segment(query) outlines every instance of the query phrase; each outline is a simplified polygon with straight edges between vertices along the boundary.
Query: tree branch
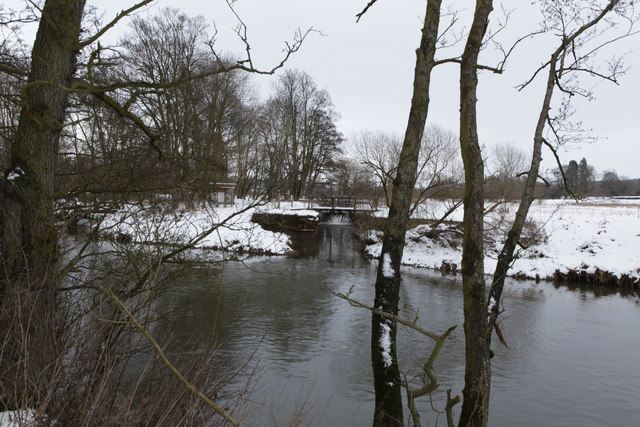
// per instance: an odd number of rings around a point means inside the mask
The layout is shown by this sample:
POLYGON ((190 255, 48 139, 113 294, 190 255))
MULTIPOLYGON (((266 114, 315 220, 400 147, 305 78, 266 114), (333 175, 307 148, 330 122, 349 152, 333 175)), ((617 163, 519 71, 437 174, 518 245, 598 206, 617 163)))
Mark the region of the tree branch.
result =
POLYGON ((542 141, 550 150, 554 156, 557 163, 563 180, 563 184, 565 188, 576 201, 580 200, 572 191, 569 187, 566 175, 560 159, 555 148, 543 137, 542 141))
POLYGON ((379 0, 371 0, 365 7, 361 12, 356 15, 356 22, 357 24, 362 17, 362 16, 367 13, 367 11, 379 0))
POLYGON ((89 38, 79 43, 79 50, 91 44, 97 40, 109 30, 117 24, 120 20, 136 10, 154 1, 155 0, 144 0, 128 8, 130 9, 123 10, 110 22, 95 34, 89 38))
MULTIPOLYGON (((501 68, 495 67, 478 64, 477 63, 476 68, 480 70, 487 70, 492 72, 496 74, 501 74, 505 71, 501 68)), ((434 66, 441 65, 447 63, 452 63, 461 64, 461 58, 448 58, 446 59, 445 59, 434 61, 434 66)))

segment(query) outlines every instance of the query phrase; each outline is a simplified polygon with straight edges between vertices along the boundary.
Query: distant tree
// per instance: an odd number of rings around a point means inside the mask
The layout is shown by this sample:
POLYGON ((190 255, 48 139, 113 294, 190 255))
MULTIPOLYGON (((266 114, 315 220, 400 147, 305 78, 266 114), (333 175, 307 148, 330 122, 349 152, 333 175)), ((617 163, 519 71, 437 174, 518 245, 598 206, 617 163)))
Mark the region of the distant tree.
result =
POLYGON ((566 183, 567 189, 572 192, 577 192, 579 188, 579 168, 578 164, 575 160, 571 160, 568 165, 563 169, 565 169, 566 183))
POLYGON ((493 147, 490 152, 487 178, 488 183, 487 188, 487 197, 495 199, 512 199, 518 196, 521 189, 522 180, 520 176, 527 171, 528 156, 523 150, 511 144, 500 144, 493 147))
MULTIPOLYGON (((218 81, 231 78, 231 76, 211 76, 196 80, 188 79, 182 83, 159 90, 139 92, 131 106, 159 137, 156 144, 164 161, 157 162, 155 173, 164 177, 163 182, 176 201, 188 202, 195 179, 194 172, 201 176, 203 171, 214 171, 200 180, 215 181, 217 177, 225 175, 227 166, 224 143, 216 109, 226 108, 217 95, 220 88, 218 81)), ((134 19, 131 26, 133 31, 122 40, 124 51, 123 77, 127 80, 141 78, 159 85, 193 76, 210 67, 205 48, 208 37, 203 17, 192 18, 176 9, 166 8, 154 16, 134 19)))
POLYGON ((334 157, 338 154, 342 136, 338 131, 335 123, 337 116, 328 92, 319 88, 309 74, 298 70, 288 70, 278 79, 273 88, 273 94, 266 104, 269 133, 265 133, 266 142, 272 161, 271 169, 278 169, 286 182, 286 191, 297 200, 313 189, 319 178, 327 169, 334 157))
POLYGON ((617 173, 614 169, 608 169, 604 171, 603 171, 601 180, 604 182, 617 182, 620 180, 617 173))
POLYGON ((330 181, 336 183, 336 195, 370 199, 376 197, 381 190, 375 181, 373 176, 367 168, 350 157, 342 156, 333 162, 328 171, 327 175, 330 181))
POLYGON ((234 111, 232 126, 228 149, 229 153, 229 170, 232 175, 232 179, 237 183, 236 192, 239 197, 245 197, 251 194, 255 196, 261 191, 261 184, 265 162, 264 155, 261 145, 261 135, 262 127, 261 116, 262 112, 261 106, 255 103, 249 103, 234 111))
MULTIPOLYGON (((425 128, 419 152, 417 175, 410 213, 412 213, 430 197, 441 196, 461 181, 458 155, 457 134, 435 125, 430 125, 425 128)), ((364 131, 353 136, 348 142, 348 153, 361 164, 365 166, 376 178, 383 191, 387 205, 389 205, 393 186, 393 181, 396 175, 402 146, 402 140, 400 136, 380 131, 364 131)))
POLYGON ((582 196, 588 196, 592 189, 592 185, 596 174, 595 170, 592 166, 588 164, 586 158, 582 158, 578 166, 578 184, 577 189, 578 193, 582 196))
POLYGON ((393 180, 396 174, 402 141, 400 136, 380 131, 367 130, 358 133, 349 138, 347 148, 348 154, 369 171, 374 177, 383 192, 386 205, 389 206, 393 180))
POLYGON ((615 196, 624 195, 628 191, 627 184, 618 175, 616 171, 612 169, 608 169, 603 172, 600 184, 601 195, 608 196, 615 196))

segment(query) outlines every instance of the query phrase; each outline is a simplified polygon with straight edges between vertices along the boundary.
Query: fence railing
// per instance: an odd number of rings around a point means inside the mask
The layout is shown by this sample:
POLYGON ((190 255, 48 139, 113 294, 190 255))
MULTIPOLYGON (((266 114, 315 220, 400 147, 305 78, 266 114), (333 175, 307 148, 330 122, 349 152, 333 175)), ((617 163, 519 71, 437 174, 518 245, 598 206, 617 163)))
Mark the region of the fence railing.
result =
POLYGON ((377 199, 354 198, 350 197, 322 197, 318 198, 310 198, 308 201, 308 208, 313 209, 349 210, 358 211, 358 210, 363 211, 377 210, 378 206, 377 199))

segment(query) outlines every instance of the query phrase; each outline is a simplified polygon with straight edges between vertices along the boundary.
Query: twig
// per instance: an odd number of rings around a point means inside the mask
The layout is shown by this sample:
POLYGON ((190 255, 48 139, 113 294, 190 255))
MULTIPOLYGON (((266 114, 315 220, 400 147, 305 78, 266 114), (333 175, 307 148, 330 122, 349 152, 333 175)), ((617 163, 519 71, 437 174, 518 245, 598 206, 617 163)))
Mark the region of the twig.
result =
POLYGON ((447 389, 447 403, 445 407, 445 410, 447 418, 447 423, 448 427, 454 427, 454 422, 452 408, 461 401, 461 397, 457 394, 452 400, 451 395, 451 389, 447 389))
POLYGON ((128 8, 130 9, 123 10, 111 21, 105 26, 101 29, 95 34, 86 40, 79 43, 79 50, 89 45, 99 39, 103 35, 110 29, 117 24, 118 21, 127 16, 132 12, 150 3, 155 0, 144 0, 128 8))
POLYGON ((356 15, 356 22, 360 22, 359 21, 363 15, 367 13, 367 11, 378 1, 376 0, 371 0, 365 7, 361 12, 356 15))

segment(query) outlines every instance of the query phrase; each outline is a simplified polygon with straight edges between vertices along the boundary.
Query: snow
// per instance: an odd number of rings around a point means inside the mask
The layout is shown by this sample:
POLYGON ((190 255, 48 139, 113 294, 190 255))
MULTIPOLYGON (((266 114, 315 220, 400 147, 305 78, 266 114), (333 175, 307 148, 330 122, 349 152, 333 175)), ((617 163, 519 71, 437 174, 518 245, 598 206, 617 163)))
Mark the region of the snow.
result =
POLYGON ((17 167, 7 175, 7 180, 12 181, 23 176, 24 176, 24 171, 19 167, 17 167))
POLYGON ((16 427, 35 424, 35 411, 31 409, 26 410, 8 411, 0 412, 0 427, 16 427))
POLYGON ((307 209, 303 209, 269 208, 258 208, 257 211, 261 213, 281 215, 293 215, 309 217, 313 217, 315 218, 319 216, 318 212, 314 210, 307 209))
POLYGON ((101 230, 114 236, 126 235, 135 243, 151 242, 184 244, 213 229, 213 231, 198 241, 194 248, 209 249, 222 249, 228 251, 248 252, 272 254, 285 254, 291 251, 289 237, 285 234, 265 230, 258 224, 251 222, 251 217, 258 207, 252 207, 247 201, 240 199, 234 205, 225 207, 219 206, 207 206, 192 210, 160 209, 152 206, 126 205, 115 213, 109 215, 103 220, 101 230))
MULTIPOLYGON (((624 275, 640 280, 640 262, 637 256, 640 251, 640 199, 626 199, 593 198, 578 202, 563 200, 537 200, 532 206, 528 217, 530 222, 524 234, 537 235, 537 240, 532 240, 525 249, 520 249, 509 274, 513 276, 546 279, 552 279, 555 272, 566 273, 572 270, 594 273, 598 270, 610 273, 619 278, 624 275)), ((275 202, 253 207, 248 200, 238 199, 234 206, 209 206, 194 210, 157 209, 150 206, 128 205, 105 218, 101 228, 113 235, 126 234, 134 242, 187 242, 216 225, 220 225, 212 233, 198 241, 195 247, 273 254, 285 254, 291 251, 289 239, 286 234, 267 231, 250 220, 254 212, 297 215, 317 217, 317 212, 308 209, 305 202, 275 202)), ((433 231, 430 225, 422 225, 407 231, 402 265, 457 271, 461 263, 462 237, 459 226, 441 223, 436 231, 439 238, 433 238, 433 231)), ((508 203, 495 208, 485 219, 485 274, 492 274, 507 231, 517 207, 517 203, 508 203)), ((451 207, 452 202, 431 200, 413 216, 428 218, 438 218, 451 207)), ((380 258, 382 246, 381 232, 370 231, 367 235, 368 246, 364 249, 371 258, 380 258)), ((386 253, 382 258, 384 277, 392 277, 396 274, 386 253)), ((446 219, 462 221, 463 210, 461 206, 446 219)), ((376 215, 386 214, 383 210, 376 215)))
POLYGON ((496 301, 493 296, 492 296, 489 301, 489 303, 487 311, 490 315, 492 311, 496 304, 496 301))
POLYGON ((389 325, 384 321, 380 324, 382 332, 379 340, 379 344, 382 349, 382 356, 385 369, 386 368, 392 365, 391 351, 391 339, 390 334, 391 330, 389 325))
MULTIPOLYGON (((619 278, 624 275, 640 279, 640 261, 637 255, 640 251, 640 199, 588 199, 580 202, 561 200, 540 200, 533 203, 528 217, 530 221, 529 232, 538 231, 539 240, 520 250, 509 274, 513 276, 546 279, 551 279, 556 271, 563 273, 573 270, 594 273, 598 270, 608 272, 619 278)), ((438 230, 444 238, 437 240, 425 236, 425 232, 431 229, 427 224, 407 231, 402 265, 439 269, 444 265, 460 266, 462 246, 461 235, 453 230, 447 231, 447 226, 441 224, 438 230)), ((485 274, 492 274, 507 231, 517 207, 517 203, 508 203, 494 210, 485 220, 485 274)), ((365 250, 372 257, 379 257, 382 245, 379 240, 367 246, 365 250)), ((463 212, 460 207, 449 219, 461 220, 463 212)), ((435 212, 444 211, 444 207, 439 207, 432 201, 435 212)))
POLYGON ((318 214, 315 210, 309 209, 310 205, 308 201, 301 200, 299 201, 272 201, 264 204, 259 207, 259 211, 267 213, 295 215, 312 216, 318 216, 318 214))
POLYGON ((395 272, 392 266, 390 256, 387 252, 383 255, 382 262, 382 273, 385 278, 392 278, 395 276, 395 272))

